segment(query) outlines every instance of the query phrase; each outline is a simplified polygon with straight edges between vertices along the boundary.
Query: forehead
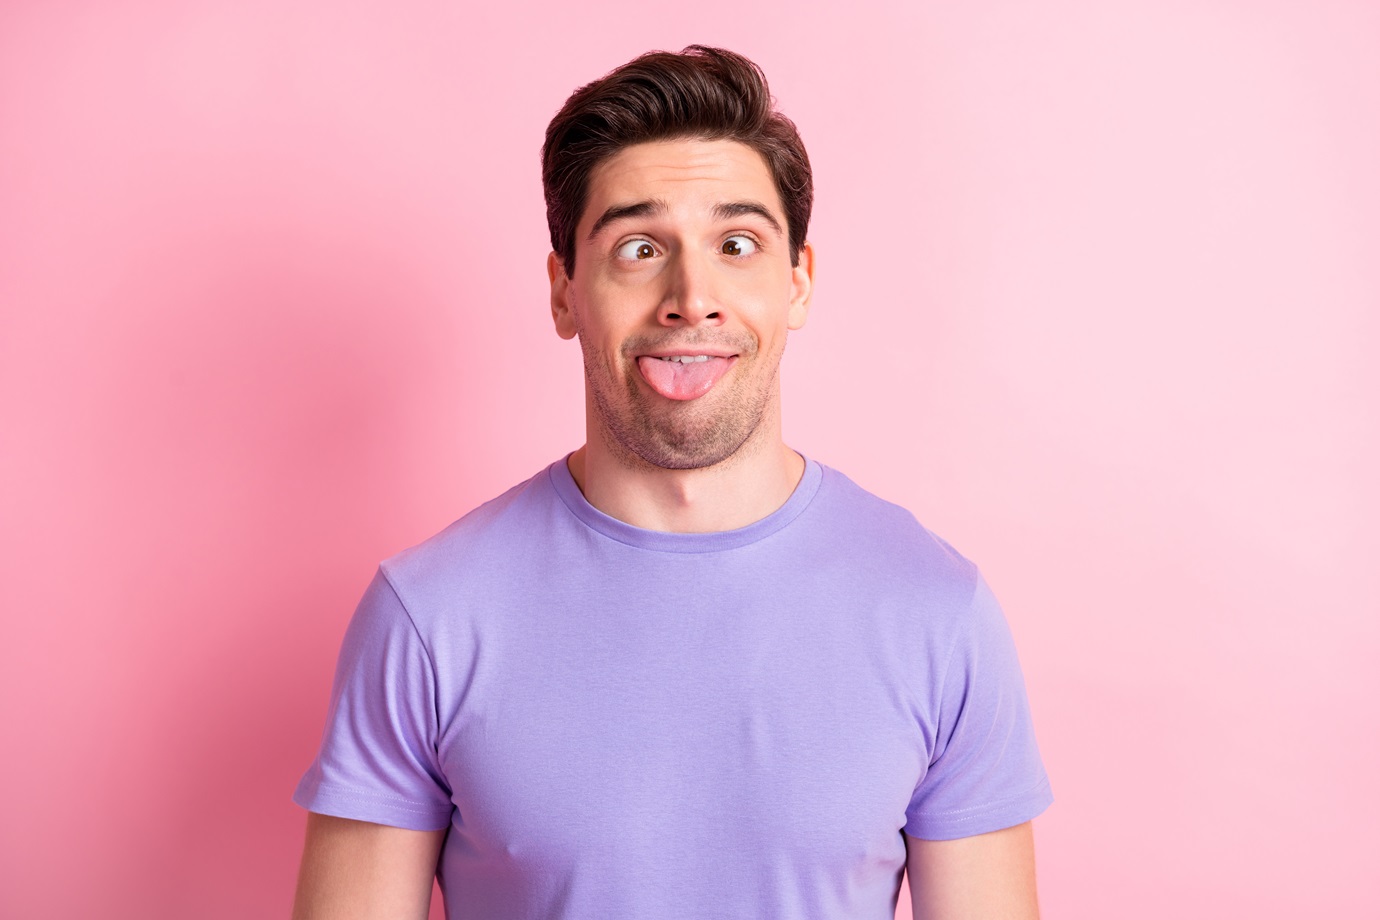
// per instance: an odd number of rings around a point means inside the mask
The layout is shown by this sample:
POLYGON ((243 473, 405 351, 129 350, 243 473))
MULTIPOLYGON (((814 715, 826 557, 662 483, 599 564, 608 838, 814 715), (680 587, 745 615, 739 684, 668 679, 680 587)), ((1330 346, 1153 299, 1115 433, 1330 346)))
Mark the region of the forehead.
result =
POLYGON ((708 140, 689 138, 644 143, 627 147, 600 163, 591 172, 586 206, 580 223, 582 236, 596 218, 609 207, 622 206, 655 198, 668 202, 673 212, 712 211, 715 205, 728 201, 754 200, 766 205, 785 227, 785 219, 772 177, 763 156, 749 146, 733 140, 708 140))

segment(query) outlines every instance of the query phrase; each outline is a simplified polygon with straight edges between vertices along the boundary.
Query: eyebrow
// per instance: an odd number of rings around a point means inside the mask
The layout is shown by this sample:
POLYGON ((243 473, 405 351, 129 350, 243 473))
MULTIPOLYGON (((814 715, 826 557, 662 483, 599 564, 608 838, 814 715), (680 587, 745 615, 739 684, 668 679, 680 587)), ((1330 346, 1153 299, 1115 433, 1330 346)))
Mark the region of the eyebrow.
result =
POLYGON ((730 220, 737 217, 753 215, 760 217, 768 223, 778 235, 782 233, 780 224, 765 206, 761 203, 749 200, 717 204, 714 209, 714 217, 719 220, 730 220))
POLYGON ((596 220, 587 238, 592 240, 609 224, 626 219, 647 217, 657 214, 669 212, 669 207, 663 199, 649 199, 628 205, 616 205, 609 208, 596 220))
MULTIPOLYGON (((648 217, 669 212, 669 207, 663 199, 648 199, 628 205, 616 205, 606 209, 595 222, 588 236, 591 241, 605 228, 611 224, 623 220, 648 217)), ((744 216, 756 216, 766 221, 778 235, 782 233, 781 225, 764 205, 756 201, 745 200, 717 204, 713 209, 714 219, 722 221, 744 216)))

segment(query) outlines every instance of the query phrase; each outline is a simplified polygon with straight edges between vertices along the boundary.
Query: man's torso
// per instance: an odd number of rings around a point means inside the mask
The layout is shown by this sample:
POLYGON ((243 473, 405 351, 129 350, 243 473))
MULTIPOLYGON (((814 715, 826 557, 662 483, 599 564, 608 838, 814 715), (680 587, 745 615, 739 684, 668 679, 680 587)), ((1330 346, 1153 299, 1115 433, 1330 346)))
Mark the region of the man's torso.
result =
MULTIPOLYGON (((386 562, 372 591, 377 617, 398 620, 379 642, 417 644, 405 652, 432 699, 427 710, 362 714, 360 723, 399 723, 428 779, 402 777, 383 792, 450 826, 440 872, 452 917, 889 917, 904 864, 903 826, 916 833, 920 820, 917 788, 955 730, 943 693, 955 647, 964 642, 980 580, 974 567, 902 510, 866 493, 839 474, 811 462, 791 499, 776 513, 742 530, 713 534, 669 534, 632 528, 591 508, 560 461, 428 541, 386 562)), ((1043 773, 1027 752, 1007 762, 1012 807, 1030 809, 1043 773)), ((323 777, 323 784, 343 796, 353 781, 323 777)))

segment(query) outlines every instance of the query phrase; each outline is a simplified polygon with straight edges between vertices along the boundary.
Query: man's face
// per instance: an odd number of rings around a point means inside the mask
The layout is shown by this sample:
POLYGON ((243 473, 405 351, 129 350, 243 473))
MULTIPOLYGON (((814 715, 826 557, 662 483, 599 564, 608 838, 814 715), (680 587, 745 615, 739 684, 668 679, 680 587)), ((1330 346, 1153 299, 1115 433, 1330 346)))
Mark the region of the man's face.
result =
POLYGON ((812 285, 813 255, 806 243, 794 268, 791 264, 785 215, 764 159, 752 149, 736 141, 681 139, 630 146, 597 166, 591 175, 587 205, 576 230, 574 279, 566 276, 553 252, 548 264, 556 329, 563 338, 579 337, 584 359, 590 420, 611 450, 623 458, 669 469, 703 468, 729 459, 756 435, 766 436, 779 419, 778 368, 788 331, 803 326, 812 285))

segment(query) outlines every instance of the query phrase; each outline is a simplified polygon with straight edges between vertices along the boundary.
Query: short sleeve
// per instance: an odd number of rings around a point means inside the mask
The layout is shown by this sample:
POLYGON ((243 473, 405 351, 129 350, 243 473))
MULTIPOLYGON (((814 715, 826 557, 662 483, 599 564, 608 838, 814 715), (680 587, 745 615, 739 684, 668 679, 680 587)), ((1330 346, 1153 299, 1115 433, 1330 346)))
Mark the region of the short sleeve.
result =
POLYGON ((365 592, 346 631, 336 669, 324 735, 318 755, 298 785, 292 800, 312 812, 417 830, 440 830, 449 827, 453 806, 437 753, 438 728, 434 672, 431 658, 400 599, 380 569, 365 592))
POLYGON ((905 833, 919 839, 942 840, 971 836, 1021 824, 1044 811, 1052 801, 1052 791, 1038 751, 1024 682, 1010 630, 998 603, 985 581, 979 575, 967 621, 960 629, 941 684, 938 724, 933 753, 928 769, 916 787, 906 813, 905 833))

